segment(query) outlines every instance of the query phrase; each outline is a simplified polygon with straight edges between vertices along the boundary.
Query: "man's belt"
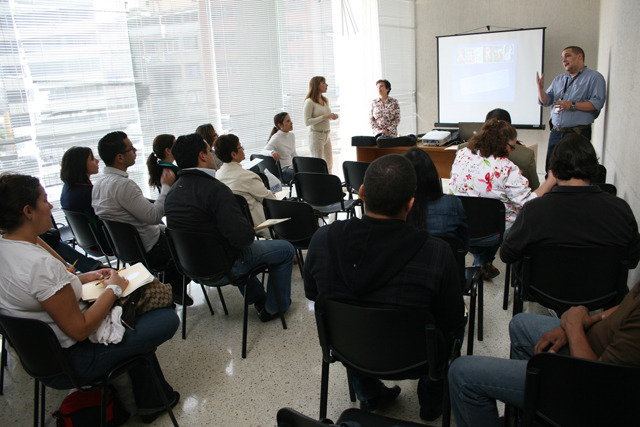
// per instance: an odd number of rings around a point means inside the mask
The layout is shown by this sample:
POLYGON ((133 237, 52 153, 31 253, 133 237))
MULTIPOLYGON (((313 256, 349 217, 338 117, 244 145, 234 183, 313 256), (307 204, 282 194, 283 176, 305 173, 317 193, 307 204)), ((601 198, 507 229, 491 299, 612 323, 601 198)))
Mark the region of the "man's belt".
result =
POLYGON ((552 130, 554 130, 565 133, 574 132, 572 133, 580 134, 583 129, 589 128, 592 126, 590 125, 583 125, 572 127, 564 128, 558 127, 554 125, 552 130))

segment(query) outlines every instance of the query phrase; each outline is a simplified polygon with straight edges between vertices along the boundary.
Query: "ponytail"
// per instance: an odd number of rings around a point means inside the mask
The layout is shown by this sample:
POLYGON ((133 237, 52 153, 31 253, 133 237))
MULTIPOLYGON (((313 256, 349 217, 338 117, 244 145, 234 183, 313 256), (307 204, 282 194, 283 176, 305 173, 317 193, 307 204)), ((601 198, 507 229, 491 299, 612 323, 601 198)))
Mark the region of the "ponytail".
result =
POLYGON ((159 192, 161 189, 160 179, 162 172, 161 168, 158 164, 158 158, 153 151, 149 156, 147 160, 147 166, 149 174, 149 185, 157 188, 159 192))

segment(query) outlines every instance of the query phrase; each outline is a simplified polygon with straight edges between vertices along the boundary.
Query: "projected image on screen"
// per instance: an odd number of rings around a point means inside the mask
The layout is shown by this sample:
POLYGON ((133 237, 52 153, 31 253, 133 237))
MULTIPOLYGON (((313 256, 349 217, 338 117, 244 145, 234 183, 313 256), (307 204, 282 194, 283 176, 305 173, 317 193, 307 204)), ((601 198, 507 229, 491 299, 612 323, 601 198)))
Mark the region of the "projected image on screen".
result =
POLYGON ((452 76, 453 82, 451 95, 453 102, 513 102, 515 97, 515 63, 514 59, 516 52, 517 40, 507 40, 506 43, 468 46, 460 45, 452 47, 452 76))
POLYGON ((521 127, 543 128, 541 108, 537 102, 537 87, 535 81, 535 75, 542 72, 544 45, 544 28, 525 29, 462 34, 437 37, 438 56, 438 126, 456 126, 460 122, 483 122, 488 111, 497 108, 502 108, 509 111, 514 125, 521 127))

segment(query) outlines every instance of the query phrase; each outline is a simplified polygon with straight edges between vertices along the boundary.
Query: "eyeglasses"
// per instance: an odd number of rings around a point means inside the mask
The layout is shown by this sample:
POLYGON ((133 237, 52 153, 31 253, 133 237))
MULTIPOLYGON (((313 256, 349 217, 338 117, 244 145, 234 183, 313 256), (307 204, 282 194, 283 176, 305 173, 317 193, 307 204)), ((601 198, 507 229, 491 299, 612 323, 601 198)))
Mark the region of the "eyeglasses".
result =
POLYGON ((244 147, 243 146, 239 146, 236 151, 240 150, 240 149, 244 150, 244 147))
POLYGON ((120 154, 125 154, 130 151, 135 151, 133 152, 137 151, 137 147, 136 149, 133 145, 132 147, 119 153, 120 154))
POLYGON ((515 151, 516 145, 517 144, 512 145, 508 143, 506 144, 514 151, 515 151))

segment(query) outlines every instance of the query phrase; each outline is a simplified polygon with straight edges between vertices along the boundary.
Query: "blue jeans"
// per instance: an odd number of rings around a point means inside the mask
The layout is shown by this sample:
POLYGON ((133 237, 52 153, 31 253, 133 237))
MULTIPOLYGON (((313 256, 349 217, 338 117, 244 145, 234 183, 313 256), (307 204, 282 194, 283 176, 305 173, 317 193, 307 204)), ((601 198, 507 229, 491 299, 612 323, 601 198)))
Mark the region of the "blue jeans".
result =
MULTIPOLYGON (((74 345, 64 350, 75 373, 81 384, 85 384, 103 375, 113 366, 123 360, 135 355, 147 355, 168 399, 172 398, 173 390, 164 377, 155 354, 156 348, 174 335, 180 323, 177 315, 171 308, 163 308, 150 311, 135 319, 134 330, 126 328, 123 340, 117 344, 104 345, 91 343, 88 339, 74 345)), ((152 377, 147 368, 136 368, 128 372, 131 378, 138 414, 143 415, 154 413, 164 408, 161 398, 158 394, 152 377)), ((57 389, 68 389, 74 387, 67 377, 58 377, 50 380, 44 381, 45 385, 57 389)))
MULTIPOLYGON (((459 358, 453 363, 449 371, 450 394, 453 413, 458 427, 475 426, 501 426, 495 400, 523 409, 527 361, 534 355, 534 347, 544 333, 560 326, 560 320, 552 317, 522 313, 513 318, 509 327, 513 360, 481 356, 467 356, 459 358)), ((568 345, 559 350, 559 354, 569 354, 568 345)))
POLYGON ((80 253, 64 242, 60 241, 57 246, 58 247, 53 248, 64 260, 73 265, 75 262, 75 268, 79 271, 84 273, 85 272, 93 271, 98 269, 102 263, 96 259, 88 257, 80 253))
MULTIPOLYGON (((575 132, 562 132, 552 129, 550 134, 547 153, 545 167, 546 172, 550 167, 550 159, 554 149, 558 142, 563 138, 568 135, 569 135, 575 132)), ((589 128, 582 129, 579 134, 583 136, 589 140, 591 140, 591 127, 587 127, 589 128)))
MULTIPOLYGON (((442 404, 444 389, 444 381, 431 381, 428 376, 419 378, 417 390, 420 408, 425 407, 430 409, 442 404)), ((361 375, 350 369, 352 381, 352 385, 357 398, 361 402, 377 398, 382 390, 382 382, 378 379, 361 375)), ((463 342, 465 331, 465 325, 454 332, 454 338, 463 342)))
POLYGON ((470 245, 469 251, 474 257, 473 266, 480 266, 489 263, 493 261, 498 250, 499 236, 493 236, 488 238, 477 240, 471 239, 469 243, 470 245))
POLYGON ((282 174, 284 182, 285 183, 290 183, 294 177, 295 173, 293 167, 286 167, 282 169, 282 174))
MULTIPOLYGON (((266 296, 266 309, 272 313, 278 312, 278 307, 273 289, 273 280, 277 285, 279 303, 284 313, 290 306, 291 282, 291 276, 295 251, 290 242, 275 240, 257 240, 242 250, 231 269, 231 276, 232 280, 245 274, 259 264, 267 264, 269 268, 269 275, 266 293, 259 279, 255 276, 247 285, 247 298, 249 305, 254 303, 266 296)), ((239 291, 243 291, 241 286, 239 291)))

